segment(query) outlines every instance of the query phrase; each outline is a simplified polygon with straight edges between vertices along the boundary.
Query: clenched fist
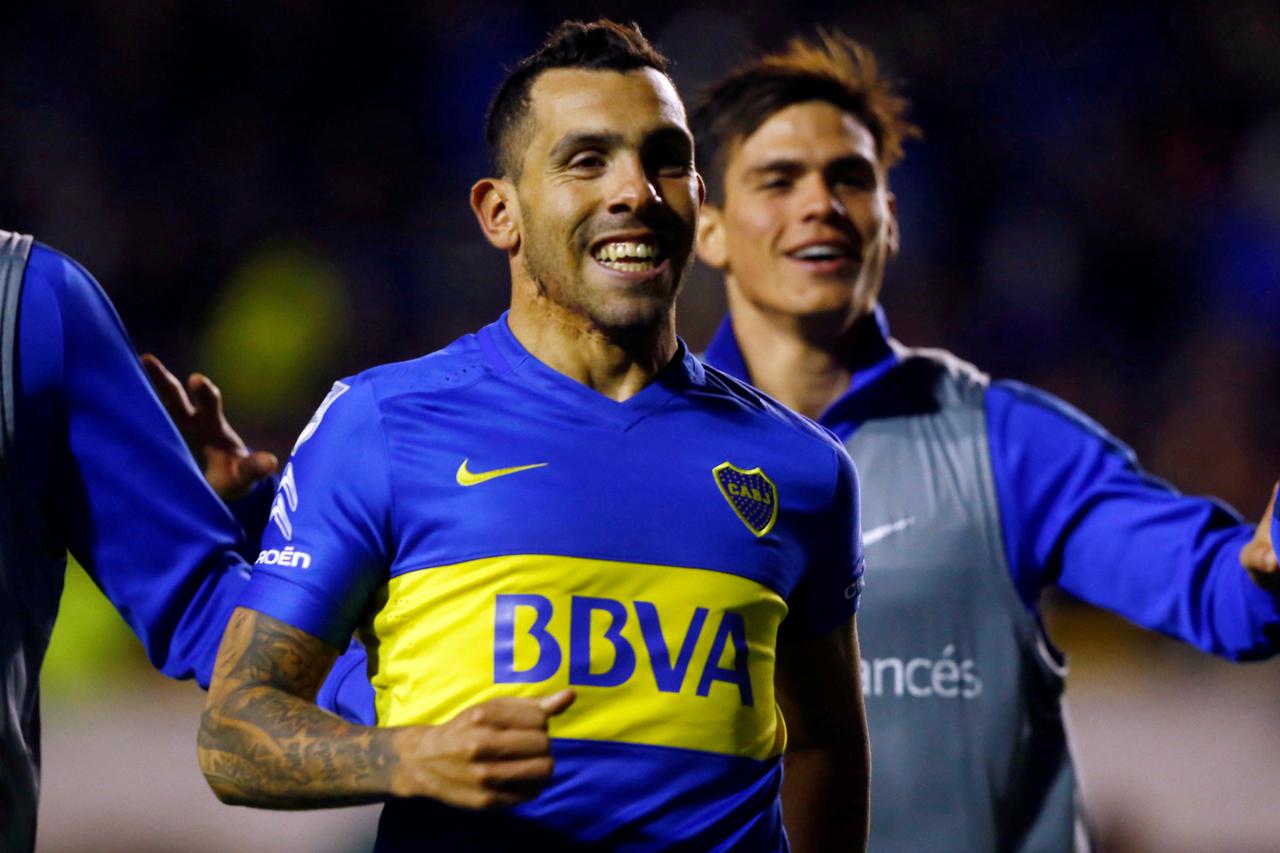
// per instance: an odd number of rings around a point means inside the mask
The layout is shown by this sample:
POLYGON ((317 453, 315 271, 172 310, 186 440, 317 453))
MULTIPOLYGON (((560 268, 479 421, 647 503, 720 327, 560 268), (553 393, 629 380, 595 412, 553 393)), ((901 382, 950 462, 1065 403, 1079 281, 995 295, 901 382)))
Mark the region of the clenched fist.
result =
POLYGON ((408 726, 398 730, 396 741, 400 762, 392 793, 398 797, 428 796, 455 806, 473 809, 494 809, 516 804, 535 797, 554 771, 547 725, 550 718, 564 712, 573 702, 576 694, 566 689, 541 699, 499 698, 468 708, 448 722, 438 726, 408 726))

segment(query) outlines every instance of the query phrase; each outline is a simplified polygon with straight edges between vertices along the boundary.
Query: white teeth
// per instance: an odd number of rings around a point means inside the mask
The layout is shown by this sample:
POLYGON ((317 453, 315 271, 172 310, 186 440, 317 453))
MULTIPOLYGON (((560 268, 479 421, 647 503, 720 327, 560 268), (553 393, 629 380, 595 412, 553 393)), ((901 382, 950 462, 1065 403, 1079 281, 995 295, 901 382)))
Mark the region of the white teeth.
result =
MULTIPOLYGON (((658 253, 657 246, 651 243, 619 241, 605 244, 595 251, 594 256, 598 261, 629 263, 634 266, 633 261, 637 259, 654 259, 658 253)), ((642 264, 640 268, 645 268, 649 264, 642 264)))
POLYGON ((617 261, 601 261, 601 264, 611 269, 627 272, 641 272, 653 269, 654 265, 651 261, 646 260, 637 262, 617 261))
POLYGON ((845 249, 839 246, 822 244, 818 245, 809 246, 793 253, 793 256, 800 259, 813 260, 825 260, 843 256, 847 253, 845 249))

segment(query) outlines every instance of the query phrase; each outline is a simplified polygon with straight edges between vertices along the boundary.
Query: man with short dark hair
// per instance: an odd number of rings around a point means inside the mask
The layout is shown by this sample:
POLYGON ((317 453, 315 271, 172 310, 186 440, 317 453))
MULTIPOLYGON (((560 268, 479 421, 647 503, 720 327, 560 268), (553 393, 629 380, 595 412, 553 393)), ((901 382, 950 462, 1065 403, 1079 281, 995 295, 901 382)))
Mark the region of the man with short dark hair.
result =
POLYGON ((1064 665, 1049 645, 1035 604, 1042 588, 1051 584, 1146 627, 1234 660, 1273 656, 1280 640, 1277 598, 1262 587, 1277 576, 1268 520, 1255 531, 1215 501, 1184 497, 1140 471, 1131 452, 1076 410, 1040 391, 1015 383, 994 381, 942 350, 912 350, 893 340, 877 302, 886 265, 898 253, 899 232, 887 175, 916 129, 904 118, 905 102, 879 73, 871 53, 844 37, 826 36, 747 63, 713 86, 693 116, 700 168, 710 192, 700 220, 699 256, 724 274, 730 313, 705 355, 708 363, 752 384, 837 433, 856 461, 861 479, 865 541, 872 566, 873 603, 858 620, 863 643, 862 682, 874 752, 872 850, 1067 850, 1088 844, 1079 817, 1079 794, 1061 715, 1064 665))
POLYGON ((785 850, 779 791, 786 747, 786 823, 796 850, 859 849, 866 834, 868 762, 853 622, 862 583, 856 476, 835 437, 695 359, 675 335, 673 306, 691 257, 702 194, 683 106, 656 52, 632 26, 567 23, 513 72, 494 99, 487 133, 495 175, 473 185, 471 204, 487 240, 509 257, 512 309, 496 322, 418 361, 379 367, 336 384, 295 446, 263 552, 289 556, 260 562, 223 643, 199 739, 200 764, 225 802, 304 809, 386 799, 377 849, 598 849, 785 850), (310 702, 323 676, 355 628, 368 646, 379 728, 347 725, 310 702))

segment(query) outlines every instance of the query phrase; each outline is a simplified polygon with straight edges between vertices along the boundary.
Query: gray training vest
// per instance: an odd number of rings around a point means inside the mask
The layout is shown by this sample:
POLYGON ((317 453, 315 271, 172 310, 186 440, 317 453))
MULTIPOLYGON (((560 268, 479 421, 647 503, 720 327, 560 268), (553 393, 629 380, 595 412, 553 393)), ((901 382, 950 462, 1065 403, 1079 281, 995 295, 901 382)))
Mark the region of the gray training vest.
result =
POLYGON ((909 350, 892 342, 902 361, 850 402, 850 418, 861 425, 846 444, 860 475, 868 586, 858 618, 863 682, 873 754, 871 851, 1067 851, 1086 847, 1075 775, 1068 747, 1060 700, 1065 670, 1049 651, 1037 616, 1021 601, 1009 574, 992 476, 984 400, 988 378, 946 352, 909 350))
POLYGON ((44 528, 35 521, 36 501, 24 491, 16 476, 15 419, 16 404, 18 312, 23 279, 32 238, 0 230, 0 852, 20 853, 34 848, 39 782, 39 735, 38 688, 40 667, 47 648, 62 589, 66 557, 43 546, 35 532, 44 528))

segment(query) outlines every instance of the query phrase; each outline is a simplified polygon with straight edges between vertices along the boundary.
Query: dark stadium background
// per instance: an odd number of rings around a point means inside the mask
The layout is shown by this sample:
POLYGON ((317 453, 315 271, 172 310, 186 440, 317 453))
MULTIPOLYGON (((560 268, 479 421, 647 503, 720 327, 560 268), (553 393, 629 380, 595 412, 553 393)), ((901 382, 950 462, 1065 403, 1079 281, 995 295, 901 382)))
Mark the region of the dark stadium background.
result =
MULTIPOLYGON (((675 78, 687 95, 754 47, 770 47, 819 23, 840 26, 872 46, 902 83, 925 135, 893 175, 905 250, 890 272, 884 300, 896 334, 907 343, 946 346, 1000 377, 1021 378, 1067 398, 1135 447, 1148 467, 1188 491, 1216 494, 1257 517, 1280 467, 1280 5, 1265 2, 844 4, 711 2, 398 4, 374 11, 348 3, 106 1, 6 5, 0 16, 0 226, 30 232, 84 262, 110 293, 140 349, 156 352, 178 371, 205 370, 225 389, 231 417, 256 446, 283 453, 332 380, 377 362, 417 356, 489 321, 506 303, 505 262, 482 242, 467 206, 467 187, 484 169, 480 121, 499 75, 563 17, 635 19, 675 61, 675 78)), ((1264 850, 1280 833, 1273 797, 1280 788, 1280 668, 1223 666, 1064 602, 1051 606, 1055 634, 1076 663, 1070 697, 1087 794, 1109 850, 1264 850)), ((134 642, 82 575, 72 575, 46 679, 46 775, 42 850, 225 850, 251 843, 295 850, 359 846, 371 827, 369 811, 284 816, 224 809, 201 786, 193 757, 198 691, 150 675, 134 642)), ((714 277, 698 271, 681 306, 681 329, 694 347, 705 344, 724 304, 714 277)))

